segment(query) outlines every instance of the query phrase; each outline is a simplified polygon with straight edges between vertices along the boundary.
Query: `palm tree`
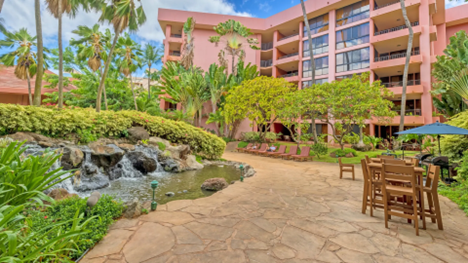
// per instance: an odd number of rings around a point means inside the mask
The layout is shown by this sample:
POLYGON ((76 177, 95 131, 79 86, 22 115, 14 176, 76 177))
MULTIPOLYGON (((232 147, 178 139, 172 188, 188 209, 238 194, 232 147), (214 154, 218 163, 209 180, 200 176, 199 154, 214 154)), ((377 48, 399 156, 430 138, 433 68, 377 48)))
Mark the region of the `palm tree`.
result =
MULTIPOLYGON (((87 63, 90 69, 95 72, 99 71, 101 78, 103 74, 102 71, 102 61, 107 59, 106 45, 110 42, 112 36, 109 29, 107 29, 105 35, 100 31, 100 27, 97 23, 91 28, 84 26, 78 26, 78 28, 71 33, 77 34, 80 38, 76 40, 74 39, 70 40, 70 45, 78 47, 77 56, 78 60, 81 61, 87 60, 87 63)), ((103 88, 104 95, 105 109, 108 110, 107 96, 105 86, 105 84, 103 88)))
MULTIPOLYGON (((313 50, 313 46, 310 28, 307 16, 305 5, 303 0, 301 0, 301 3, 304 21, 308 37, 308 43, 310 56, 312 79, 311 83, 314 84, 315 82, 315 64, 313 50)), ((318 143, 318 139, 316 127, 315 120, 314 118, 311 118, 311 123, 312 129, 313 139, 315 143, 318 143)))
POLYGON ((36 74, 37 74, 35 83, 34 96, 33 104, 36 106, 40 106, 41 102, 42 79, 44 72, 44 52, 42 32, 42 26, 40 10, 40 0, 35 0, 35 17, 36 27, 37 49, 37 60, 36 58, 37 66, 37 70, 36 74))
POLYGON ((454 76, 450 82, 449 89, 449 91, 453 91, 453 92, 461 97, 464 102, 468 105, 468 69, 464 69, 454 76))
POLYGON ((112 45, 110 49, 98 90, 96 107, 96 111, 100 113, 101 107, 101 101, 102 93, 106 78, 108 73, 114 50, 120 35, 127 27, 132 32, 136 31, 140 25, 141 25, 147 20, 142 5, 137 8, 135 4, 135 0, 114 0, 108 5, 104 5, 102 8, 102 14, 99 21, 107 21, 113 25, 115 36, 112 45))
POLYGON ((231 19, 223 23, 219 23, 214 29, 219 36, 212 36, 208 39, 211 43, 215 43, 217 44, 222 41, 226 43, 225 48, 220 51, 219 55, 220 65, 227 68, 227 59, 225 58, 226 54, 231 55, 232 60, 231 63, 231 73, 235 75, 237 74, 235 64, 236 57, 243 61, 245 57, 245 52, 243 44, 246 42, 250 47, 255 50, 261 49, 255 45, 259 43, 257 39, 248 37, 254 34, 246 27, 239 22, 231 19))
POLYGON ((185 81, 185 89, 188 93, 191 98, 192 103, 193 107, 193 115, 190 117, 194 118, 194 124, 196 124, 195 118, 195 114, 198 113, 198 126, 201 126, 203 104, 210 99, 210 93, 207 87, 206 81, 201 72, 194 71, 192 72, 188 72, 183 74, 185 81))
POLYGON ((58 19, 58 37, 59 65, 58 69, 59 73, 58 82, 58 108, 63 108, 63 53, 62 30, 62 17, 64 13, 67 13, 70 17, 74 17, 78 8, 78 4, 79 4, 78 0, 46 0, 47 8, 54 17, 58 19))
POLYGON ((161 85, 162 89, 171 97, 162 97, 166 101, 175 104, 180 103, 182 107, 183 112, 188 114, 189 116, 193 116, 193 106, 192 102, 191 97, 186 88, 185 89, 185 84, 188 78, 187 72, 184 67, 173 62, 168 62, 161 70, 161 79, 162 77, 161 85))
POLYGON ((401 106, 400 119, 399 130, 400 132, 404 131, 404 122, 406 107, 406 101, 407 81, 408 77, 409 65, 411 55, 413 39, 414 35, 412 27, 407 15, 407 13, 404 0, 400 0, 400 3, 405 24, 409 31, 408 45, 407 46, 406 57, 403 78, 403 84, 402 91, 401 106))
POLYGON ((119 70, 125 77, 130 78, 131 88, 135 106, 135 109, 138 110, 138 107, 135 94, 132 73, 136 71, 137 69, 141 67, 140 57, 142 56, 142 52, 139 44, 138 44, 133 40, 131 39, 130 35, 126 33, 124 37, 119 38, 117 45, 117 52, 122 58, 119 63, 119 70))
POLYGON ((4 2, 4 0, 0 0, 0 13, 1 13, 4 2))
POLYGON ((150 101, 151 97, 151 69, 152 65, 157 63, 160 62, 163 55, 163 51, 161 48, 157 48, 148 43, 147 43, 143 52, 142 61, 142 63, 146 64, 148 66, 147 70, 148 80, 148 98, 150 101))
POLYGON ((28 32, 26 28, 23 28, 16 32, 3 32, 5 35, 5 40, 0 41, 0 47, 8 48, 10 49, 17 48, 10 53, 6 53, 0 57, 0 61, 2 61, 5 66, 12 66, 16 65, 15 72, 16 77, 20 79, 27 79, 28 83, 29 104, 33 105, 32 91, 31 87, 30 78, 34 76, 37 72, 36 55, 31 49, 32 47, 36 46, 36 37, 32 37, 28 32))
POLYGON ((185 36, 182 48, 182 54, 180 63, 186 68, 184 69, 188 69, 193 66, 194 50, 194 45, 193 43, 194 39, 192 34, 195 27, 195 20, 193 17, 189 17, 185 23, 184 24, 183 29, 185 36))

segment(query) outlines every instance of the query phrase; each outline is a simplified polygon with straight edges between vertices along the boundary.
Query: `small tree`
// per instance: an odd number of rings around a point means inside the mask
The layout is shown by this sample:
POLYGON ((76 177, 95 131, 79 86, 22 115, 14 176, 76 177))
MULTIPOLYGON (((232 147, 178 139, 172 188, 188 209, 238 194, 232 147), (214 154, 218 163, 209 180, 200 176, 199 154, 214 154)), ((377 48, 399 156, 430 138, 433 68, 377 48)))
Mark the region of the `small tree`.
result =
POLYGON ((281 110, 286 107, 286 103, 285 96, 298 88, 296 86, 282 78, 277 78, 262 76, 252 80, 244 81, 240 85, 233 88, 226 98, 226 102, 224 108, 224 115, 227 122, 231 122, 242 119, 247 118, 251 121, 256 123, 259 128, 261 141, 265 138, 266 133, 270 128, 273 122, 278 119, 278 115, 281 110))
POLYGON ((355 75, 350 79, 346 79, 342 81, 335 81, 331 83, 325 83, 321 85, 317 85, 315 88, 323 89, 324 94, 327 94, 323 101, 328 111, 322 111, 320 119, 327 123, 332 129, 332 135, 335 141, 340 144, 342 150, 344 147, 344 137, 351 134, 355 125, 362 127, 365 125, 365 120, 375 118, 380 122, 386 123, 390 122, 390 118, 396 116, 395 112, 391 110, 393 103, 385 98, 389 97, 393 94, 380 85, 380 81, 376 81, 370 84, 369 79, 369 73, 365 73, 360 76, 355 75))

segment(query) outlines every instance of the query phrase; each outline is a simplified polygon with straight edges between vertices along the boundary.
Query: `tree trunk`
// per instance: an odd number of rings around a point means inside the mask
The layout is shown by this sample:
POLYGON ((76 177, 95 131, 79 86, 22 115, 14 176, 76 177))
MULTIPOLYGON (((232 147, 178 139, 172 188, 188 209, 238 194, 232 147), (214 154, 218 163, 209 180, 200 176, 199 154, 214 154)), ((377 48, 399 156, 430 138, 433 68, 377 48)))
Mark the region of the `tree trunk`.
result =
POLYGON ((40 8, 40 0, 35 0, 35 16, 36 26, 37 48, 37 68, 35 85, 34 94, 34 102, 33 102, 35 106, 41 106, 41 97, 42 81, 44 70, 43 44, 42 31, 41 17, 40 8))
MULTIPOLYGON (((105 105, 105 109, 108 110, 107 96, 106 92, 105 83, 103 87, 104 99, 105 105)), ((102 67, 100 67, 100 77, 101 79, 103 74, 102 71, 102 67)))
POLYGON ((33 103, 32 93, 31 86, 29 71, 29 68, 28 68, 26 73, 27 75, 28 87, 29 101, 29 105, 31 105, 32 107, 33 103))
POLYGON ((152 99, 151 98, 151 83, 150 85, 151 79, 150 79, 151 77, 151 66, 152 66, 150 62, 148 65, 148 100, 152 99))
MULTIPOLYGON (((219 123, 215 123, 215 132, 217 136, 221 136, 221 132, 220 125, 219 123)), ((211 101, 212 105, 212 113, 215 114, 217 109, 215 108, 217 108, 216 101, 212 99, 211 101)))
POLYGON ((363 135, 363 128, 361 127, 359 127, 359 133, 360 131, 359 138, 360 136, 359 140, 358 145, 364 145, 363 138, 364 138, 363 135))
POLYGON ((132 78, 132 74, 130 74, 131 89, 132 91, 133 101, 134 99, 135 110, 139 111, 138 110, 138 106, 137 105, 136 98, 134 90, 133 80, 132 78))
POLYGON ((60 110, 63 106, 63 53, 62 32, 62 1, 60 0, 58 2, 58 10, 59 14, 58 21, 58 36, 59 66, 59 73, 58 92, 58 107, 60 110))
POLYGON ((235 70, 234 72, 235 62, 235 56, 233 53, 232 58, 232 67, 231 71, 234 76, 235 74, 234 75, 235 70))
MULTIPOLYGON (((311 65, 312 81, 311 79, 312 85, 315 84, 315 64, 313 50, 312 37, 311 35, 309 23, 307 17, 307 13, 305 7, 304 1, 302 0, 301 1, 301 5, 303 14, 304 22, 306 29, 308 37, 308 42, 310 57, 311 65)), ((314 143, 317 143, 318 141, 317 131, 316 130, 315 120, 312 116, 311 120, 313 137, 314 143)))
POLYGON ((96 112, 100 112, 101 108, 101 102, 103 87, 104 89, 105 80, 107 76, 112 58, 113 53, 118 39, 120 34, 120 29, 119 27, 119 31, 114 33, 116 34, 115 35, 113 43, 109 52, 109 53, 105 66, 104 72, 101 78, 100 84, 98 90, 96 105, 96 112))
POLYGON ((0 13, 1 13, 4 2, 4 0, 0 0, 0 13))
POLYGON ((410 22, 407 16, 406 8, 405 5, 404 0, 400 0, 400 3, 405 23, 409 31, 409 36, 407 49, 406 54, 405 66, 404 70, 403 79, 403 84, 401 102, 400 123, 399 127, 399 131, 402 132, 404 129, 404 122, 406 106, 406 98, 407 84, 409 65, 411 54, 412 48, 413 36, 414 36, 412 27, 410 22))

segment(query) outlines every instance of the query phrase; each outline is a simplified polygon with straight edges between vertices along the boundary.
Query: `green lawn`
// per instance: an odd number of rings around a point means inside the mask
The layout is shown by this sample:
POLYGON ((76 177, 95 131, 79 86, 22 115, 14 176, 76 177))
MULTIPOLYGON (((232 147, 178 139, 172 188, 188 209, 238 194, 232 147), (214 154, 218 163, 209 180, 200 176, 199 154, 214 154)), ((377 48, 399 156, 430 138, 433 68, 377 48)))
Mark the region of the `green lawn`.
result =
MULTIPOLYGON (((367 155, 371 158, 375 157, 385 152, 385 150, 374 150, 376 151, 361 152, 357 151, 358 156, 356 157, 349 158, 343 157, 342 160, 343 163, 356 164, 360 164, 361 159, 364 159, 366 154, 367 155)), ((327 156, 323 156, 319 159, 316 155, 313 160, 313 161, 320 162, 337 163, 338 162, 337 158, 333 158, 329 156, 330 153, 340 148, 338 147, 329 147, 327 156)), ((287 152, 289 152, 289 149, 291 145, 295 145, 295 143, 289 142, 280 142, 282 141, 278 142, 280 145, 287 145, 286 153, 287 152)), ((419 153, 419 151, 405 151, 405 156, 413 156, 419 153)), ((402 154, 402 151, 395 151, 398 155, 402 154)), ((304 145, 300 145, 302 146, 306 146, 305 143, 304 145)))

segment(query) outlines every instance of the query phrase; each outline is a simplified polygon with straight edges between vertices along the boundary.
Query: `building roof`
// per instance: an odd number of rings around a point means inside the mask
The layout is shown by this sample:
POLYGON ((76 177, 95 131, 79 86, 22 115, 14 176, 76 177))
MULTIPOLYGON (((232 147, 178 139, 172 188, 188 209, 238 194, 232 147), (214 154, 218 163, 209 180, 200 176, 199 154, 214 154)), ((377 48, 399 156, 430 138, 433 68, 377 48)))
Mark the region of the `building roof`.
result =
MULTIPOLYGON (((28 94, 28 84, 27 80, 22 80, 17 78, 14 73, 15 67, 6 67, 0 65, 0 93, 15 94, 28 94)), ((42 87, 41 94, 50 93, 54 92, 59 90, 57 89, 50 89, 43 87, 50 84, 46 81, 42 81, 42 87)), ((31 81, 31 86, 32 92, 34 95, 34 89, 36 78, 32 76, 31 81)), ((64 92, 69 91, 77 87, 72 86, 64 87, 64 92)), ((45 73, 50 74, 56 74, 50 70, 46 70, 45 73)))

